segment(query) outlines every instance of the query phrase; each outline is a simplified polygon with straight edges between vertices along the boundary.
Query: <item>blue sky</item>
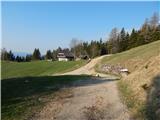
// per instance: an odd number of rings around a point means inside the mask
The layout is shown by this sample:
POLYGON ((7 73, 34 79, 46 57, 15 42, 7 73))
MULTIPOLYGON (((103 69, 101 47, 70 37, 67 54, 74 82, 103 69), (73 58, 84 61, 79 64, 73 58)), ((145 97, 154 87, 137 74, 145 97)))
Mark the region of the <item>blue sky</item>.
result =
POLYGON ((72 38, 76 38, 85 41, 98 40, 101 38, 106 41, 109 33, 114 26, 120 29, 123 27, 129 31, 133 28, 137 29, 141 26, 145 19, 150 17, 155 12, 159 12, 159 7, 158 9, 159 3, 157 2, 2 2, 2 47, 9 49, 7 50, 26 52, 30 53, 36 48, 40 48, 41 53, 44 54, 47 49, 54 49, 59 46, 63 47, 69 47, 69 44, 72 38))

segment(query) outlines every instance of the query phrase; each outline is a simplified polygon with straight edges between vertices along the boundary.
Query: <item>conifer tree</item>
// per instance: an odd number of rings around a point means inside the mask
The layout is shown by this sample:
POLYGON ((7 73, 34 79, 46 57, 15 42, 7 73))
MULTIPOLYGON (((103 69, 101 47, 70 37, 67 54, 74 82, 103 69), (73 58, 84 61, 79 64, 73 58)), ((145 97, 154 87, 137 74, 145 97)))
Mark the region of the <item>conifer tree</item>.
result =
POLYGON ((52 59, 52 54, 51 50, 47 50, 47 52, 45 58, 48 59, 52 59))
POLYGON ((41 55, 39 49, 36 49, 35 47, 35 49, 32 56, 32 60, 40 60, 41 59, 41 55))

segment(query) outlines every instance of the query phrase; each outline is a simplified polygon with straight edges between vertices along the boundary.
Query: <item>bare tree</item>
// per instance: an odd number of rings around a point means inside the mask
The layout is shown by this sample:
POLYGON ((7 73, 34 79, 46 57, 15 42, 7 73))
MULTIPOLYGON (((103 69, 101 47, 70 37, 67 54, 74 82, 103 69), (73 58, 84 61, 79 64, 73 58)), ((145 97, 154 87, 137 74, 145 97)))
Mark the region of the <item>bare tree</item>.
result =
POLYGON ((156 29, 156 28, 159 24, 159 14, 155 12, 151 18, 150 23, 152 29, 156 29))
POLYGON ((108 48, 109 52, 108 50, 109 53, 114 53, 118 52, 118 34, 119 36, 118 29, 117 28, 113 28, 110 33, 108 41, 108 48))
POLYGON ((79 42, 79 40, 75 38, 72 38, 71 42, 70 43, 70 48, 73 48, 77 46, 79 42))
POLYGON ((82 40, 79 40, 75 38, 73 38, 70 43, 70 47, 73 52, 75 57, 80 57, 83 49, 82 40))
POLYGON ((4 48, 2 49, 1 50, 1 60, 8 60, 8 53, 6 49, 4 48))
POLYGON ((141 35, 145 36, 144 37, 144 41, 147 42, 149 41, 150 37, 149 32, 150 34, 150 27, 149 20, 147 19, 145 19, 145 21, 141 28, 141 35))

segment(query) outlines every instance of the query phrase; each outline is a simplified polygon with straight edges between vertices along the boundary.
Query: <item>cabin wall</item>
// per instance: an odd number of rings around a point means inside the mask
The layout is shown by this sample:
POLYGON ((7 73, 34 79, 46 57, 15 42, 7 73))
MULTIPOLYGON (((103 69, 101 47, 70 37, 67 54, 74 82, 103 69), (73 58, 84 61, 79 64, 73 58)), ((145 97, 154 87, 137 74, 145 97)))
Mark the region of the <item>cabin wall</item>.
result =
POLYGON ((68 61, 68 59, 66 58, 58 58, 58 61, 68 61))

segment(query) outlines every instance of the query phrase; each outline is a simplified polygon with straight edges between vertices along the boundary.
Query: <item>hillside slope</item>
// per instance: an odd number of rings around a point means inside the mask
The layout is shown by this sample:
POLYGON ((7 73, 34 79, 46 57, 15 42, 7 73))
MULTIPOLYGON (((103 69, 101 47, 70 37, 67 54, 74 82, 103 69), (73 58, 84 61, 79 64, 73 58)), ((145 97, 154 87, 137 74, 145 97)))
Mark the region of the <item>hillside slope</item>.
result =
POLYGON ((122 98, 129 108, 134 118, 139 119, 160 119, 160 108, 160 56, 160 40, 155 42, 148 44, 135 48, 132 49, 125 52, 120 53, 112 55, 103 59, 100 64, 97 65, 97 71, 102 71, 100 69, 103 64, 115 65, 119 64, 125 68, 129 69, 130 73, 128 76, 122 78, 122 79, 118 84, 120 92, 121 92, 122 98))

